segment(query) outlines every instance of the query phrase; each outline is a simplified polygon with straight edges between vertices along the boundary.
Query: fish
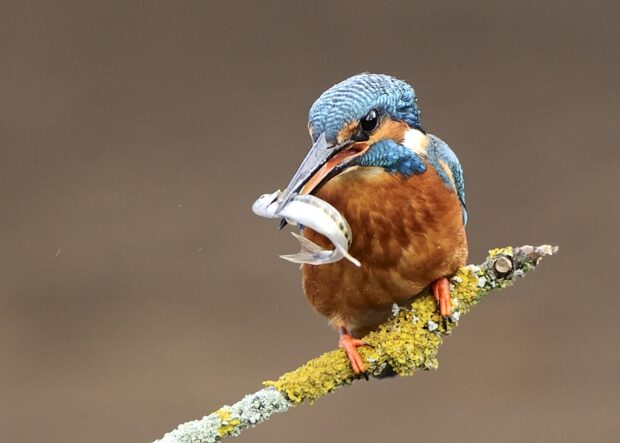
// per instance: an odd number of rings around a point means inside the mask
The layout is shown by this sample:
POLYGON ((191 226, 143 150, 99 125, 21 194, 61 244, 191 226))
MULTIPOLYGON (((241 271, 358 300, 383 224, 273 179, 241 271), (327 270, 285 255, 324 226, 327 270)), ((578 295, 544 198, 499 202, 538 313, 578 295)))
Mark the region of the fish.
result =
POLYGON ((280 255, 282 259, 296 263, 315 265, 334 263, 345 258, 359 268, 362 263, 347 252, 352 242, 352 234, 349 224, 339 211, 327 202, 313 195, 294 195, 284 206, 280 208, 282 193, 279 189, 273 193, 261 195, 252 206, 252 210, 256 215, 267 218, 276 218, 283 219, 292 225, 309 228, 327 237, 334 246, 334 250, 327 250, 297 233, 290 233, 300 242, 301 250, 298 254, 280 255))

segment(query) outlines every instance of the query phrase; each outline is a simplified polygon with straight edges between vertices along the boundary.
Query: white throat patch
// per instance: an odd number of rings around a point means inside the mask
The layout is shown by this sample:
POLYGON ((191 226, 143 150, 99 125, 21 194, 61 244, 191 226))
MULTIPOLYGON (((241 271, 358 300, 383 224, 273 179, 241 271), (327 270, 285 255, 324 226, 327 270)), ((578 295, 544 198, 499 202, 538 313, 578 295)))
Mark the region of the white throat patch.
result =
POLYGON ((402 145, 409 149, 413 152, 422 157, 426 157, 427 153, 428 139, 426 135, 420 131, 413 128, 411 128, 406 131, 403 141, 402 140, 402 145))

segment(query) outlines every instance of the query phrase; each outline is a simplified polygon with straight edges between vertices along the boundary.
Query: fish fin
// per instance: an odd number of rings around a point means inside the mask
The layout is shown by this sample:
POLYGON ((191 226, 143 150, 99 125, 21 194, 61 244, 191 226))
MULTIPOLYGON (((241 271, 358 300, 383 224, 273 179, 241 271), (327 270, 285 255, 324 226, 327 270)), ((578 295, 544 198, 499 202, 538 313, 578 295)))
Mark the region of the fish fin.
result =
MULTIPOLYGON (((309 264, 320 264, 334 262, 332 261, 327 261, 334 252, 335 251, 325 249, 308 239, 294 232, 290 233, 298 240, 301 246, 301 250, 298 254, 280 255, 282 259, 296 263, 309 264)), ((342 256, 352 262, 355 266, 360 267, 361 263, 356 259, 344 248, 340 246, 336 246, 337 250, 342 254, 342 256)))
POLYGON ((302 248, 301 252, 305 252, 318 253, 325 251, 324 249, 315 243, 299 234, 295 232, 290 232, 299 242, 302 248))
POLYGON ((333 251, 327 251, 323 249, 317 244, 294 232, 290 232, 299 242, 301 246, 301 250, 298 254, 280 255, 280 258, 291 262, 304 264, 305 263, 312 264, 318 259, 323 259, 326 253, 330 253, 333 251))
POLYGON ((298 254, 279 255, 280 258, 290 262, 301 264, 313 264, 317 257, 315 254, 307 253, 296 253, 298 254))
POLYGON ((341 247, 338 247, 339 251, 343 254, 344 258, 345 258, 358 267, 361 267, 361 262, 355 258, 345 249, 341 247))

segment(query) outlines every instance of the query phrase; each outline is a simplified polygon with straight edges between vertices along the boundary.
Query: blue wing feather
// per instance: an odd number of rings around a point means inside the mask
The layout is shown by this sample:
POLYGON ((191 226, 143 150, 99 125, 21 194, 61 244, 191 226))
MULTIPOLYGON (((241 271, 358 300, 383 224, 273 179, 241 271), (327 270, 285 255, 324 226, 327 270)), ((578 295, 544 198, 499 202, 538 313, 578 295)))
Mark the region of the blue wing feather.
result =
POLYGON ((433 165, 447 186, 454 189, 461 203, 463 216, 463 223, 467 224, 467 211, 465 199, 463 171, 457 156, 444 141, 434 135, 428 134, 429 144, 427 149, 429 162, 433 165), (450 170, 451 176, 444 171, 441 162, 445 163, 450 170))

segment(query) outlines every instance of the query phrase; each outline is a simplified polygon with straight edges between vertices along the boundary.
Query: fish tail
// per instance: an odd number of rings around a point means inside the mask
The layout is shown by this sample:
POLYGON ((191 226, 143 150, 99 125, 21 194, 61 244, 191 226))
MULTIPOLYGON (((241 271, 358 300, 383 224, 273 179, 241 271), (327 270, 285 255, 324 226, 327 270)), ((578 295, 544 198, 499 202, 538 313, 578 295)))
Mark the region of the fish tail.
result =
POLYGON ((356 266, 359 267, 361 266, 361 262, 352 256, 345 248, 341 247, 337 247, 341 254, 348 260, 356 266))

